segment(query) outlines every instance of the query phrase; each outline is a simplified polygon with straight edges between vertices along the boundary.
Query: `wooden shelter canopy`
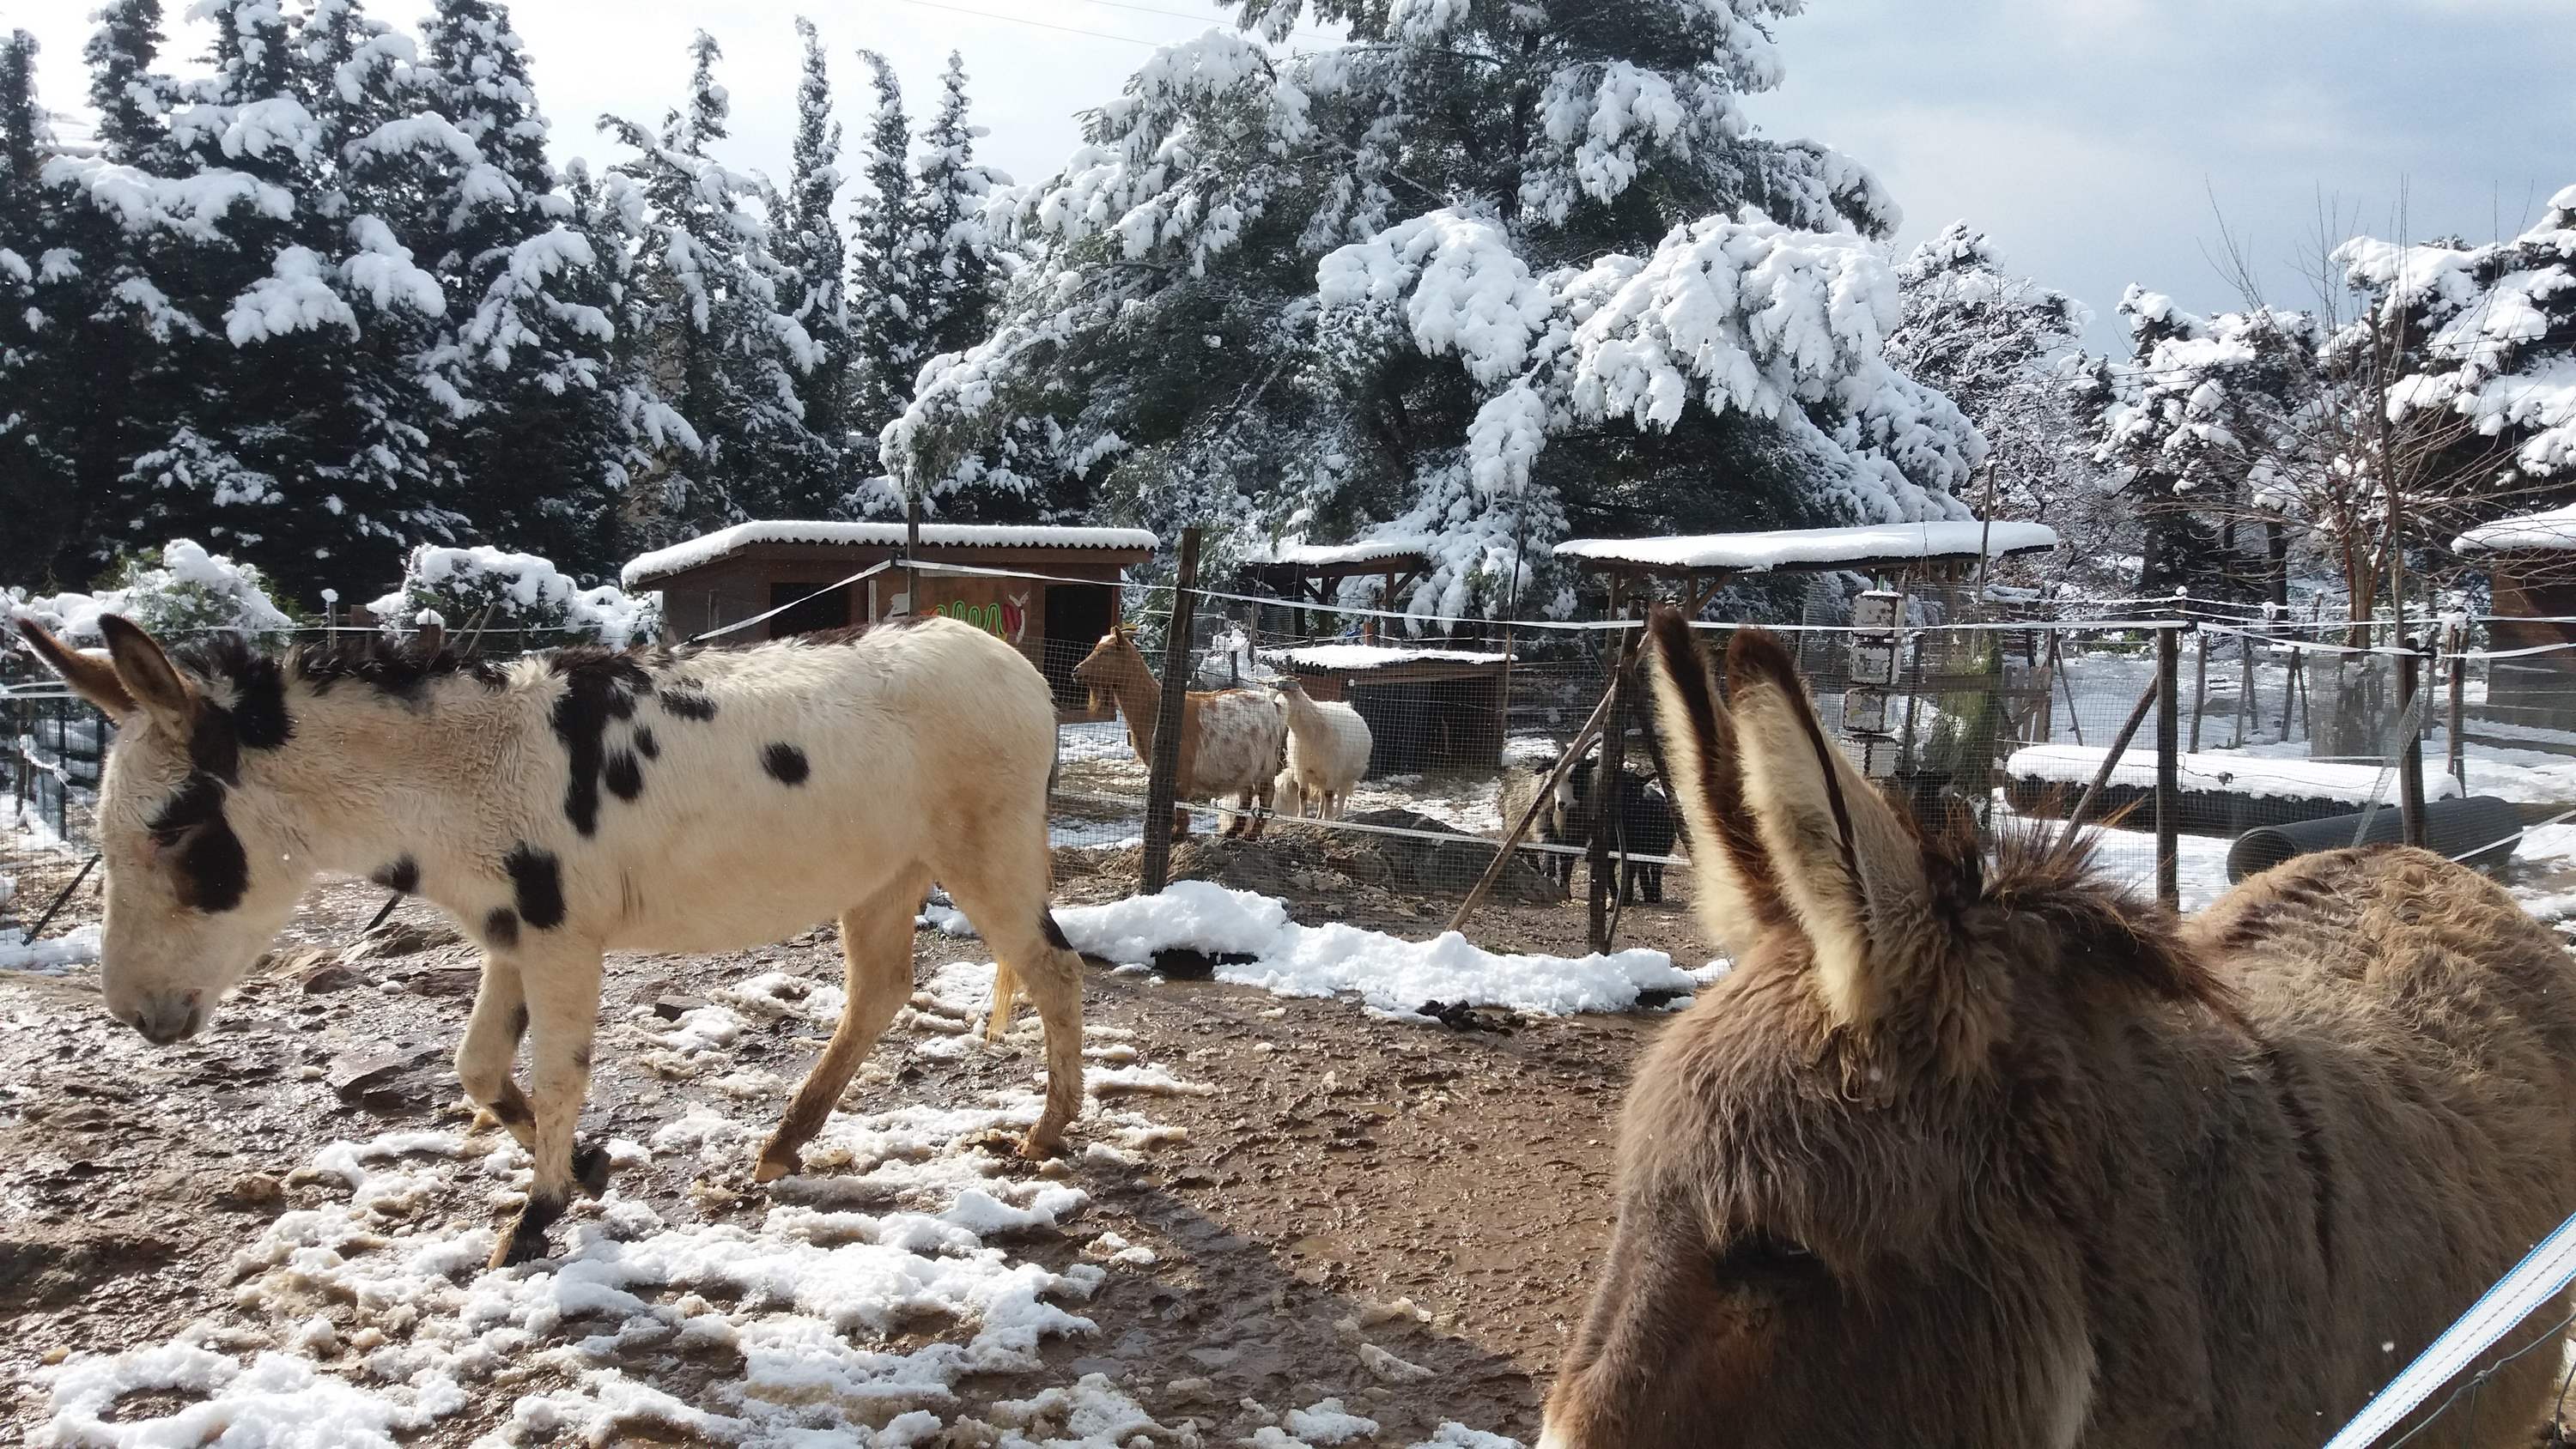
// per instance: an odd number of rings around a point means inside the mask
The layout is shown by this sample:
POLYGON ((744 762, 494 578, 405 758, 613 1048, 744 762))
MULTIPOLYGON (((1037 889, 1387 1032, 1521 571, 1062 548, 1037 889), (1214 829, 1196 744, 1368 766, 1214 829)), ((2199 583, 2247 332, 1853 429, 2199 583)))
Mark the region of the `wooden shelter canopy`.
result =
POLYGON ((1638 539, 1574 539, 1555 545, 1554 555, 1585 571, 1608 575, 1615 595, 1622 580, 1671 579, 1692 585, 1692 597, 1703 604, 1731 579, 1741 574, 1788 571, 1887 574, 1911 572, 1941 565, 1966 566, 1983 557, 1999 558, 2054 549, 2060 541, 2054 530, 2033 522, 1959 520, 1744 532, 1638 539))
POLYGON ((1413 538, 1391 538, 1340 545, 1291 544, 1274 547, 1266 557, 1247 559, 1240 572, 1282 598, 1320 605, 1332 604, 1336 584, 1349 577, 1376 577, 1385 580, 1385 599, 1390 608, 1404 588, 1430 569, 1424 540, 1413 538))
MULTIPOLYGON (((633 558, 621 571, 621 586, 629 590, 652 588, 676 576, 730 557, 757 556, 783 561, 825 557, 866 562, 872 554, 899 555, 907 540, 904 522, 867 522, 764 520, 736 525, 633 558)), ((1145 562, 1159 544, 1155 535, 1142 529, 926 523, 918 531, 923 554, 998 566, 1038 562, 1076 552, 1086 563, 1123 567, 1145 562)))

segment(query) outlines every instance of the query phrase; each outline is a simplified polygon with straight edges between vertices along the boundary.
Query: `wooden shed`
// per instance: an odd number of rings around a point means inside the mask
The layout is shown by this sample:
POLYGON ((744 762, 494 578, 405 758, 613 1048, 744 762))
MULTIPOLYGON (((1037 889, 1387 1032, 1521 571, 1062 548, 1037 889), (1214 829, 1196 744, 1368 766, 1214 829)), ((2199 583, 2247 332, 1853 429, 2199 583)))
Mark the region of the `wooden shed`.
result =
MULTIPOLYGON (((2473 722, 2576 734, 2576 625, 2564 621, 2576 617, 2576 505, 2547 512, 2503 519, 2471 529, 2454 540, 2454 551, 2486 566, 2491 586, 2490 648, 2499 651, 2560 646, 2541 653, 2489 660, 2486 699, 2470 709, 2473 722)), ((2498 738, 2495 742, 2547 749, 2558 741, 2498 738)))
POLYGON ((1489 771, 1500 768, 1505 737, 1504 712, 1510 656, 1505 653, 1344 643, 1261 650, 1261 661, 1299 678, 1311 698, 1349 702, 1370 726, 1375 741, 1368 772, 1372 776, 1450 769, 1489 771))
MULTIPOLYGON (((621 573, 624 589, 661 593, 664 638, 673 641, 691 638, 783 608, 783 612, 708 642, 734 645, 881 619, 909 610, 903 522, 756 521, 724 529, 632 560, 621 573), (855 582, 842 583, 879 565, 884 567, 855 582)), ((1016 645, 1048 676, 1060 705, 1073 709, 1085 701, 1070 671, 1117 619, 1125 570, 1148 559, 1158 544, 1152 533, 1138 529, 926 523, 920 526, 920 549, 911 562, 930 610, 977 624, 1016 645), (1004 570, 1041 577, 997 577, 961 572, 959 568, 1004 570)))
POLYGON ((1679 601, 1693 614, 1730 581, 1745 574, 1787 571, 1862 573, 1885 581, 1948 581, 1966 577, 1984 557, 1997 559, 2053 549, 2060 543, 2054 530, 2035 523, 1968 519, 1637 539, 1576 539, 1557 544, 1553 553, 1581 571, 1601 575, 1608 581, 1614 614, 1622 600, 1657 579, 1677 585, 1679 601))

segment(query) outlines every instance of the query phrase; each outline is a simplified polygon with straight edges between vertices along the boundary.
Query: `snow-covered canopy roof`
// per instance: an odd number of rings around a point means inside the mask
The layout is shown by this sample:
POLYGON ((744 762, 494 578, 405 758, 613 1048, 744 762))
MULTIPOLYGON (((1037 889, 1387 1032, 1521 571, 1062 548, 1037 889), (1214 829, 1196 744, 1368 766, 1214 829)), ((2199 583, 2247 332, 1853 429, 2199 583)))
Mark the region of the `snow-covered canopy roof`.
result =
POLYGON ((1391 537, 1340 545, 1290 544, 1275 546, 1266 555, 1247 559, 1248 563, 1290 565, 1306 568, 1325 568, 1377 562, 1392 562, 1426 557, 1431 541, 1420 537, 1391 537))
MULTIPOLYGON (((750 546, 766 544, 901 546, 908 536, 906 523, 770 520, 739 524, 633 558, 620 573, 622 586, 631 589, 716 560, 750 546)), ((920 526, 921 544, 943 548, 1047 549, 1150 551, 1158 546, 1157 536, 1143 529, 926 523, 920 526)))
POLYGON ((1846 566, 1863 562, 1977 558, 1982 548, 1997 557, 2054 548, 2060 540, 2054 530, 2036 523, 1998 521, 1990 525, 1973 519, 1638 539, 1574 539, 1558 544, 1553 551, 1559 557, 1648 570, 1702 570, 1753 571, 1846 566))
POLYGON ((1362 644, 1329 644, 1262 650, 1259 656, 1263 661, 1301 671, 1347 673, 1427 663, 1502 664, 1510 657, 1503 653, 1362 644))
POLYGON ((2576 551, 2576 504, 2544 512, 2501 519, 2468 530, 2453 541, 2453 550, 2464 555, 2517 550, 2576 551))

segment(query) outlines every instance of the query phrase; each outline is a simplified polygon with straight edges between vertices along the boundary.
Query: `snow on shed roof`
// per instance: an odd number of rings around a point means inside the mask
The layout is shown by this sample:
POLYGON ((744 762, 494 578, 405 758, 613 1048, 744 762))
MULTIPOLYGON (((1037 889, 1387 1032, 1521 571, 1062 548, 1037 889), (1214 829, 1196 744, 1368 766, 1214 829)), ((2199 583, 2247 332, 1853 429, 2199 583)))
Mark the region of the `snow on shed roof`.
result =
MULTIPOLYGON (((756 544, 819 544, 901 546, 907 537, 905 523, 771 520, 739 524, 636 557, 623 568, 620 582, 629 589, 712 561, 756 544)), ((1142 529, 927 523, 920 525, 921 543, 943 547, 960 547, 1151 550, 1159 546, 1155 534, 1142 529)))
POLYGON ((2035 523, 1998 521, 1990 526, 1974 519, 1637 539, 1574 539, 1555 545, 1556 556, 1644 568, 1761 571, 1782 568, 1826 566, 1872 560, 1916 560, 1978 557, 1983 546, 1997 557, 2052 548, 2060 541, 2054 530, 2035 523))
POLYGON ((1267 556, 1250 558, 1247 562, 1281 564, 1317 568, 1391 560, 1426 555, 1431 541, 1420 537, 1391 537, 1339 545, 1324 545, 1301 543, 1280 545, 1270 550, 1267 556))
POLYGON ((1305 670, 1344 673, 1422 663, 1501 664, 1510 657, 1504 653, 1358 644, 1332 644, 1261 650, 1261 660, 1305 670))
POLYGON ((2453 541, 2453 551, 2464 554, 2518 550, 2564 551, 2576 550, 2576 504, 2544 512, 2501 519, 2469 529, 2453 541))

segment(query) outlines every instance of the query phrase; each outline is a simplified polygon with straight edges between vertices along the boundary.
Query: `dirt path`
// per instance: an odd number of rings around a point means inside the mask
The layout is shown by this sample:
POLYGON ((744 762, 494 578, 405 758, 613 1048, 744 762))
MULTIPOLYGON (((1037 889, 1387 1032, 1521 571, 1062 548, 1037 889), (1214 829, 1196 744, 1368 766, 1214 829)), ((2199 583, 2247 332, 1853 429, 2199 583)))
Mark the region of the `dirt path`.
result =
MULTIPOLYGON (((1626 1067, 1658 1017, 1476 1020, 1502 1030, 1453 1030, 1376 1020, 1351 1004, 1094 970, 1085 997, 1094 1035, 1211 1092, 1146 1098, 1152 1118, 1182 1132, 1125 1171, 1083 1160, 1069 1175, 1091 1198, 1059 1231, 1013 1241, 1012 1253, 1061 1269, 1122 1242, 1150 1249, 1151 1268, 1111 1274, 1078 1309, 1099 1331, 1041 1340, 1042 1372, 964 1378, 955 1389, 968 1412, 1098 1372, 1164 1424, 1193 1420, 1221 1443, 1250 1434, 1280 1408, 1337 1396, 1383 1425, 1369 1444, 1412 1445, 1449 1420, 1524 1439, 1607 1225, 1611 1125, 1626 1067), (1360 1350, 1363 1342, 1425 1372, 1418 1379, 1360 1350)), ((237 1352, 281 1340, 295 1325, 238 1306, 252 1269, 235 1259, 283 1214, 348 1195, 305 1167, 328 1141, 467 1127, 447 1060, 474 985, 473 952, 457 942, 347 963, 304 943, 352 941, 379 897, 351 885, 317 892, 259 975, 196 1042, 157 1050, 103 1016, 91 975, 0 977, 0 1312, 0 1440, 33 1435, 51 1412, 39 1365, 151 1344, 212 1318, 237 1352)), ((745 1073, 797 1080, 815 1048, 812 1024, 791 1016, 756 1024, 728 1049, 732 1076, 665 1078, 623 1042, 708 993, 766 971, 837 985, 838 949, 817 932, 782 946, 717 958, 614 957, 603 1019, 645 1024, 605 1032, 586 1126, 640 1141, 695 1112, 720 1111, 766 1129, 785 1093, 743 1093, 745 1073)), ((911 1103, 952 1104, 1027 1085, 1038 1062, 1031 1033, 1004 1050, 960 1050, 956 1020, 925 1009, 897 1026, 843 1105, 855 1113, 911 1103)), ((757 1223, 778 1195, 749 1184, 747 1151, 713 1161, 659 1151, 616 1184, 670 1223, 757 1223)), ((467 1386, 471 1402, 405 1442, 460 1445, 510 1425, 513 1403, 567 1376, 541 1367, 467 1386)), ((1515 906, 1481 925, 1486 944, 1560 950, 1582 938, 1578 906, 1515 906)), ((491 1200, 436 1192, 402 1205, 405 1230, 468 1233, 496 1220, 491 1200)), ((979 941, 917 935, 918 967, 986 959, 979 941)), ((665 1356, 631 1365, 665 1389, 729 1370, 665 1356)), ((113 1418, 165 1413, 188 1397, 155 1390, 116 1404, 113 1418)), ((445 931, 426 907, 406 906, 395 922, 436 941, 445 931)), ((1637 919, 1647 940, 1686 933, 1669 908, 1637 919)), ((906 1349, 949 1332, 935 1325, 880 1337, 906 1349)), ((1074 880, 1072 898, 1113 893, 1116 882, 1074 880)))

